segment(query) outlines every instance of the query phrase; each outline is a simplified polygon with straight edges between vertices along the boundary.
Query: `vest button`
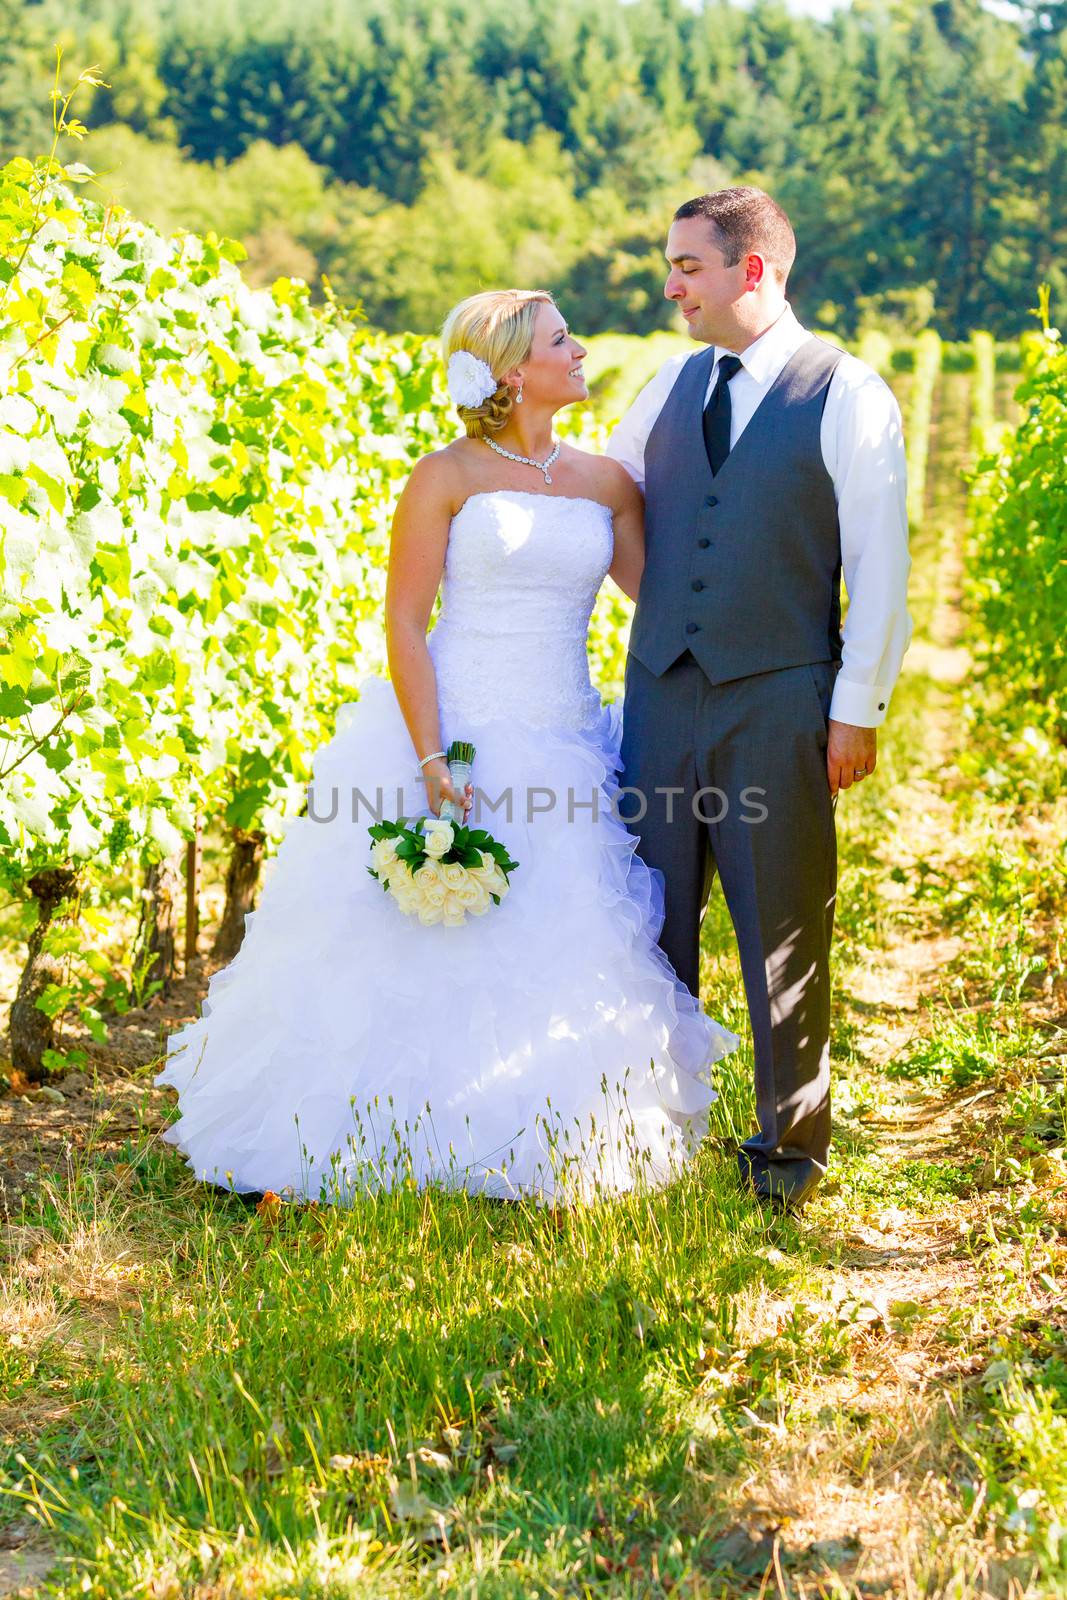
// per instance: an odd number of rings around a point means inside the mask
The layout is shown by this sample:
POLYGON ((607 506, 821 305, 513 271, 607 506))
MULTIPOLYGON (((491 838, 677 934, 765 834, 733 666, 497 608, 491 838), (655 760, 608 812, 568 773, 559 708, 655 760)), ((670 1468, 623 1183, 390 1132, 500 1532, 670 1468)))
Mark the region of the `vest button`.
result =
POLYGON ((695 579, 691 585, 693 591, 698 592, 703 590, 705 586, 703 581, 699 579, 695 579))
POLYGON ((713 495, 707 495, 704 499, 705 506, 710 507, 715 507, 719 503, 717 497, 713 495))
POLYGON ((687 634, 693 634, 697 631, 699 625, 694 622, 690 622, 686 624, 685 630, 687 634))
POLYGON ((709 538, 705 537, 701 537, 697 542, 699 548, 708 548, 711 542, 709 538))

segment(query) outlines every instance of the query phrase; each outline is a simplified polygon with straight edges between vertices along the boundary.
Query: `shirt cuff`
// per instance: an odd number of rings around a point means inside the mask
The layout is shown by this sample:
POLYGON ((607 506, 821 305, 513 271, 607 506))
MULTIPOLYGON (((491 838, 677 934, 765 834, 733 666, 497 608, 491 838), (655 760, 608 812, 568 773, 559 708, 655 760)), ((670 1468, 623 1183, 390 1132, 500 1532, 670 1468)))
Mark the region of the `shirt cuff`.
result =
POLYGON ((845 679, 839 671, 834 685, 829 715, 832 720, 857 726, 876 727, 884 722, 890 698, 891 691, 884 686, 863 684, 845 679))

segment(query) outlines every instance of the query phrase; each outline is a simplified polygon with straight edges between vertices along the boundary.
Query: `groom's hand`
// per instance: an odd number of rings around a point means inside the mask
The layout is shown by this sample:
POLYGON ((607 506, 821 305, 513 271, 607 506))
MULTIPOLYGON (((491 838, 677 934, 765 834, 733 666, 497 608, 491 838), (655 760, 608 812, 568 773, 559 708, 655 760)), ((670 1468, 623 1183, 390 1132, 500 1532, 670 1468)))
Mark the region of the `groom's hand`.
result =
POLYGON ((877 729, 853 725, 831 719, 828 724, 827 771, 831 794, 835 797, 840 789, 847 789, 873 772, 876 764, 877 729))

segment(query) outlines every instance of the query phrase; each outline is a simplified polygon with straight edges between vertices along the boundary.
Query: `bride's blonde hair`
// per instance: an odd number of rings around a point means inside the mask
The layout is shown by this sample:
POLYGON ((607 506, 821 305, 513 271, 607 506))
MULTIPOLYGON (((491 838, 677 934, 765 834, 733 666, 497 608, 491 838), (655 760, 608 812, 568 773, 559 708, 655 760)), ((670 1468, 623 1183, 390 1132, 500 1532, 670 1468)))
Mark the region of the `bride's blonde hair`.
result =
MULTIPOLYGON (((506 289, 481 292, 464 299, 449 312, 442 327, 441 346, 445 365, 456 351, 466 350, 487 363, 494 375, 506 372, 530 357, 538 306, 543 303, 556 304, 548 291, 506 289)), ((458 405, 457 410, 469 437, 483 439, 505 427, 514 399, 514 389, 501 381, 495 392, 477 407, 458 405)))

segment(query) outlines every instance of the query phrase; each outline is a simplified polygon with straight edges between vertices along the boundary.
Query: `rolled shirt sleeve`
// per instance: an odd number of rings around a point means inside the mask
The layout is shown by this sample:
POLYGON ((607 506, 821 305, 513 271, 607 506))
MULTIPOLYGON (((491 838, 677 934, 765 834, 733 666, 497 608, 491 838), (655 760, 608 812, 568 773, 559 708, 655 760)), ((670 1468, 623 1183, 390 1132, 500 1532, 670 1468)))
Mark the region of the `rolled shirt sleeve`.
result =
POLYGON ((883 723, 913 628, 907 605, 907 583, 911 565, 906 504, 906 463, 901 415, 895 396, 878 374, 854 358, 845 358, 836 371, 824 418, 824 451, 837 499, 844 581, 849 601, 843 629, 843 653, 830 708, 831 719, 855 725, 875 727, 883 723))

